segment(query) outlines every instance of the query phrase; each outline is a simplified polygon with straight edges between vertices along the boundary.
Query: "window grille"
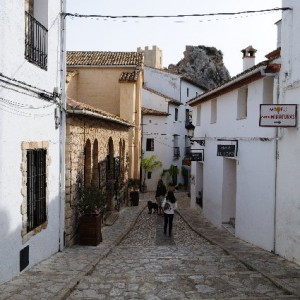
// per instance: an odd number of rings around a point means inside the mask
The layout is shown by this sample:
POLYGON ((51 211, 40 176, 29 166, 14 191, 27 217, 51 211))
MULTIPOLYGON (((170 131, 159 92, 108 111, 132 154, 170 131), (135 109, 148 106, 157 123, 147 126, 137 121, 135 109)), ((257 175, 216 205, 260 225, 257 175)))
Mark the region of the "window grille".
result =
POLYGON ((33 63, 37 65, 43 69, 47 70, 47 40, 48 30, 41 24, 30 14, 27 12, 25 12, 25 57, 28 61, 33 63))
POLYGON ((179 159, 180 157, 180 148, 179 147, 175 147, 173 148, 174 154, 174 159, 179 159))
POLYGON ((47 217, 46 214, 46 157, 47 151, 44 149, 37 149, 33 150, 28 150, 27 153, 27 230, 30 231, 37 227, 46 221, 47 217))
POLYGON ((154 151, 154 139, 150 138, 151 139, 147 139, 146 142, 146 151, 154 151))

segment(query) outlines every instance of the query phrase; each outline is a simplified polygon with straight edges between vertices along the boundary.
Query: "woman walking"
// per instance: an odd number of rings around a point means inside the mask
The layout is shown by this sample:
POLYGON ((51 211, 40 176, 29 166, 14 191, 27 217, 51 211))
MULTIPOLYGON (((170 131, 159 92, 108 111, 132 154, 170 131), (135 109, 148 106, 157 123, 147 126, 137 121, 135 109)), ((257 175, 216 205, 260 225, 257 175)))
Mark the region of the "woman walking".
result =
POLYGON ((174 195, 173 191, 168 191, 166 198, 163 201, 162 205, 164 212, 164 234, 167 234, 167 226, 169 230, 168 232, 170 237, 172 233, 172 227, 173 223, 174 213, 177 208, 177 204, 176 199, 174 195))
POLYGON ((166 188, 161 178, 158 182, 158 183, 155 196, 156 197, 156 201, 158 206, 158 215, 162 214, 162 203, 165 197, 166 193, 166 188))

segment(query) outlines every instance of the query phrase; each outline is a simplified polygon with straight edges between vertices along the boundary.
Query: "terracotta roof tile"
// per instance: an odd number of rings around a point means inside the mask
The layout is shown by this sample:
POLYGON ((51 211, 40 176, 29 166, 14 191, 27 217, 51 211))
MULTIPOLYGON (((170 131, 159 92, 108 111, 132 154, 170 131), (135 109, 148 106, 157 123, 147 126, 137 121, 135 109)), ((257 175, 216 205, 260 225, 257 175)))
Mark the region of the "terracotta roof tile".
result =
POLYGON ((89 65, 104 66, 116 66, 120 65, 133 66, 143 66, 144 57, 142 53, 134 52, 112 52, 90 51, 67 51, 67 58, 66 58, 68 66, 76 65, 77 66, 81 65, 85 66, 89 65))
POLYGON ((100 109, 81 102, 75 100, 68 97, 67 102, 67 108, 68 112, 72 114, 72 111, 82 111, 83 115, 85 110, 96 114, 101 118, 108 119, 113 122, 122 123, 123 125, 132 126, 136 126, 128 121, 108 112, 104 111, 100 109))
POLYGON ((280 57, 281 49, 281 47, 280 47, 275 50, 271 52, 264 56, 267 58, 270 59, 275 59, 280 57))
POLYGON ((166 112, 156 110, 142 107, 141 109, 142 115, 149 115, 162 116, 166 116, 170 115, 166 112))
POLYGON ((138 73, 140 72, 136 71, 132 71, 134 72, 122 72, 119 79, 119 82, 136 82, 138 78, 138 73))

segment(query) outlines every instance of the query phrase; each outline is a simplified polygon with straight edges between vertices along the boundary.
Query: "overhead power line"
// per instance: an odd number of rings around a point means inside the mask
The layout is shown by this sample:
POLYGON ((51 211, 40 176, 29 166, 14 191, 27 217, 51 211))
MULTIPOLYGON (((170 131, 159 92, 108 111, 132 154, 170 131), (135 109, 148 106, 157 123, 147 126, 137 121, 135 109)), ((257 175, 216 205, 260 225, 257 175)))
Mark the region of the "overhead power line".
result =
POLYGON ((272 12, 289 10, 293 9, 289 7, 284 7, 280 8, 276 8, 260 10, 247 11, 235 12, 226 12, 216 13, 194 14, 190 14, 168 15, 122 15, 118 16, 108 15, 88 14, 68 13, 66 13, 61 14, 65 17, 87 18, 94 18, 115 19, 126 19, 130 18, 135 19, 159 18, 176 18, 195 17, 199 17, 220 16, 230 16, 234 15, 251 14, 259 13, 272 12))

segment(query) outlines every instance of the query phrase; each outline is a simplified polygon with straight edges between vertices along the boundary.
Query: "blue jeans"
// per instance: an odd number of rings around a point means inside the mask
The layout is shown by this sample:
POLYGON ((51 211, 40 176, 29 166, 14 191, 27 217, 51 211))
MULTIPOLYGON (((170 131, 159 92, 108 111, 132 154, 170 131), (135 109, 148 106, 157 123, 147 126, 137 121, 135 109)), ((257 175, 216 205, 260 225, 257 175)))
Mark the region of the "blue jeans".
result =
POLYGON ((167 232, 167 227, 169 227, 169 236, 171 236, 172 230, 173 220, 174 214, 168 214, 164 213, 164 234, 168 233, 167 232))

